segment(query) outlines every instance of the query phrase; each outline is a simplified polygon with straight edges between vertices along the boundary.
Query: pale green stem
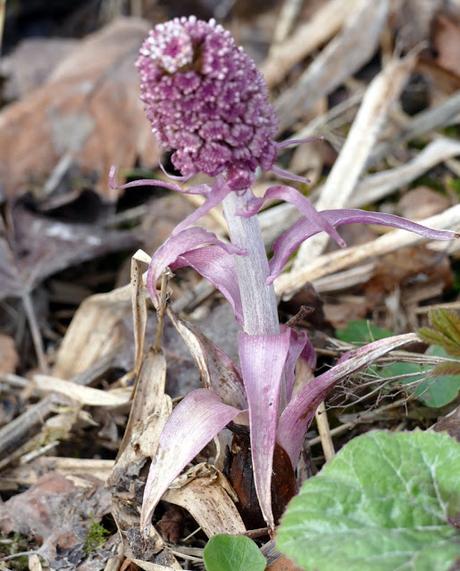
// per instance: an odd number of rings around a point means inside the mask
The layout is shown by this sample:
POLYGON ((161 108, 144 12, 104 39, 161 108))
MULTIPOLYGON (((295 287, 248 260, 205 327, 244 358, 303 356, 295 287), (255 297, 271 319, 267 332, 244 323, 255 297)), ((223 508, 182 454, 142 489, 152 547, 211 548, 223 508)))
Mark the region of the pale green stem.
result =
POLYGON ((243 210, 247 202, 252 196, 250 190, 242 193, 231 192, 225 199, 223 203, 225 216, 228 225, 230 238, 233 244, 248 251, 246 256, 235 256, 240 293, 241 297, 244 323, 243 328, 248 335, 274 335, 280 332, 276 298, 273 285, 267 285, 266 282, 269 271, 268 261, 257 217, 245 218, 238 216, 237 212, 243 210))

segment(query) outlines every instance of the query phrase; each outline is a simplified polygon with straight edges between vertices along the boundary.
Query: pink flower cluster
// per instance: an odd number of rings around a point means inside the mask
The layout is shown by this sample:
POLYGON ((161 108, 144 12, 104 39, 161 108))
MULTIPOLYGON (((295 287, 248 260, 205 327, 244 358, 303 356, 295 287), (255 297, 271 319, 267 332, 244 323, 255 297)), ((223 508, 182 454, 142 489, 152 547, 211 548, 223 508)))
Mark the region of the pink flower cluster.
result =
POLYGON ((144 42, 137 63, 141 79, 141 96, 154 131, 163 145, 174 151, 171 162, 186 178, 200 172, 215 177, 222 174, 232 190, 248 189, 258 167, 268 171, 273 165, 278 150, 274 139, 277 128, 275 113, 268 100, 267 87, 253 60, 237 45, 229 33, 213 21, 205 22, 192 17, 173 20, 155 27, 144 42))

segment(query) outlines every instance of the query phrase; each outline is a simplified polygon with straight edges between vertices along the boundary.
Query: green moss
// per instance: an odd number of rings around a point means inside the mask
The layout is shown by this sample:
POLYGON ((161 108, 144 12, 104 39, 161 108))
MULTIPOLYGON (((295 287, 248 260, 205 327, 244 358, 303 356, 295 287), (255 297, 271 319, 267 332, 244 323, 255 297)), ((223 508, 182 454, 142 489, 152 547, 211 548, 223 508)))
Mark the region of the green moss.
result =
POLYGON ((456 193, 457 196, 460 196, 460 178, 450 178, 447 184, 449 189, 456 193))
POLYGON ((84 546, 84 550, 87 555, 94 552, 98 548, 102 546, 105 542, 110 533, 102 524, 96 521, 92 521, 88 531, 84 546))

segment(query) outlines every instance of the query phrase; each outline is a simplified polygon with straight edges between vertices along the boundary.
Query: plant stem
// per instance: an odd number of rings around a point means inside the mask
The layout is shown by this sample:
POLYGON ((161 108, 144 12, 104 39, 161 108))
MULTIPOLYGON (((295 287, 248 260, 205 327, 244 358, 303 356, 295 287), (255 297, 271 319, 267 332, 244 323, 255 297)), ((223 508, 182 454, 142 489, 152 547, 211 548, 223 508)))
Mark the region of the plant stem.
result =
POLYGON ((248 190, 244 193, 231 192, 225 199, 223 203, 225 216, 227 221, 230 237, 233 244, 247 251, 247 255, 235 257, 244 321, 243 327, 245 332, 250 335, 274 335, 279 333, 279 323, 276 298, 273 286, 265 284, 269 272, 268 261, 257 217, 246 218, 236 215, 238 211, 243 210, 252 193, 248 190))

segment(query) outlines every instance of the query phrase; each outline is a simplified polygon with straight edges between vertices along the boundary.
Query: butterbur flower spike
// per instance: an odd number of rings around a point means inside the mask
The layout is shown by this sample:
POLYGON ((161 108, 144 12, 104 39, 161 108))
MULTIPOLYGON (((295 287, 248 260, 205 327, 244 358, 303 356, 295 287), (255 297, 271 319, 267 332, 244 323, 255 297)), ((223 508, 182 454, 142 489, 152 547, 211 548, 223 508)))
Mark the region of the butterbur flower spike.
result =
MULTIPOLYGON (((277 122, 264 80, 251 59, 222 27, 213 21, 205 22, 190 16, 158 25, 150 32, 141 49, 137 64, 141 81, 141 96, 153 130, 164 147, 172 152, 172 162, 182 176, 170 181, 137 181, 121 186, 127 188, 147 183, 177 191, 203 194, 206 202, 175 228, 170 237, 153 255, 148 272, 147 285, 153 301, 157 305, 156 282, 164 270, 191 266, 219 289, 231 305, 241 328, 238 341, 242 384, 234 384, 236 397, 224 402, 217 393, 228 397, 228 391, 214 391, 212 386, 192 392, 175 408, 164 429, 151 466, 145 491, 141 517, 143 528, 148 527, 155 506, 170 483, 207 443, 231 421, 236 422, 242 416, 235 403, 247 402, 255 487, 263 516, 271 529, 275 525, 271 502, 271 488, 273 457, 276 443, 285 449, 295 469, 306 431, 317 406, 340 379, 414 338, 408 335, 385 339, 360 349, 302 387, 294 389, 295 368, 301 361, 314 369, 314 350, 305 332, 298 332, 279 323, 273 281, 280 273, 297 247, 307 238, 324 231, 342 246, 346 245, 336 229, 341 225, 356 223, 380 224, 415 232, 430 239, 449 240, 456 236, 454 232, 434 230, 393 215, 349 209, 318 212, 308 199, 291 186, 281 184, 270 187, 262 198, 256 198, 250 190, 258 169, 277 173, 281 178, 300 179, 275 165, 277 151, 307 140, 290 140, 276 144, 277 122), (267 200, 283 200, 294 204, 301 214, 300 219, 274 242, 272 259, 267 259, 256 214, 267 200), (230 243, 195 225, 202 216, 222 202, 229 231, 230 243), (202 184, 185 188, 179 184, 199 173, 214 177, 213 185, 202 184), (243 384, 246 398, 240 398, 243 384)), ((239 368, 225 356, 220 367, 230 367, 234 374, 239 368)), ((115 176, 111 174, 112 185, 116 187, 115 176)))
POLYGON ((212 20, 206 23, 193 17, 174 19, 153 29, 142 46, 137 65, 141 79, 141 96, 156 135, 165 147, 174 151, 171 162, 186 177, 200 172, 211 176, 224 175, 231 189, 240 190, 248 188, 253 179, 257 166, 267 170, 272 167, 276 154, 275 136, 277 129, 275 114, 269 102, 265 83, 251 58, 236 44, 230 34, 212 20))

